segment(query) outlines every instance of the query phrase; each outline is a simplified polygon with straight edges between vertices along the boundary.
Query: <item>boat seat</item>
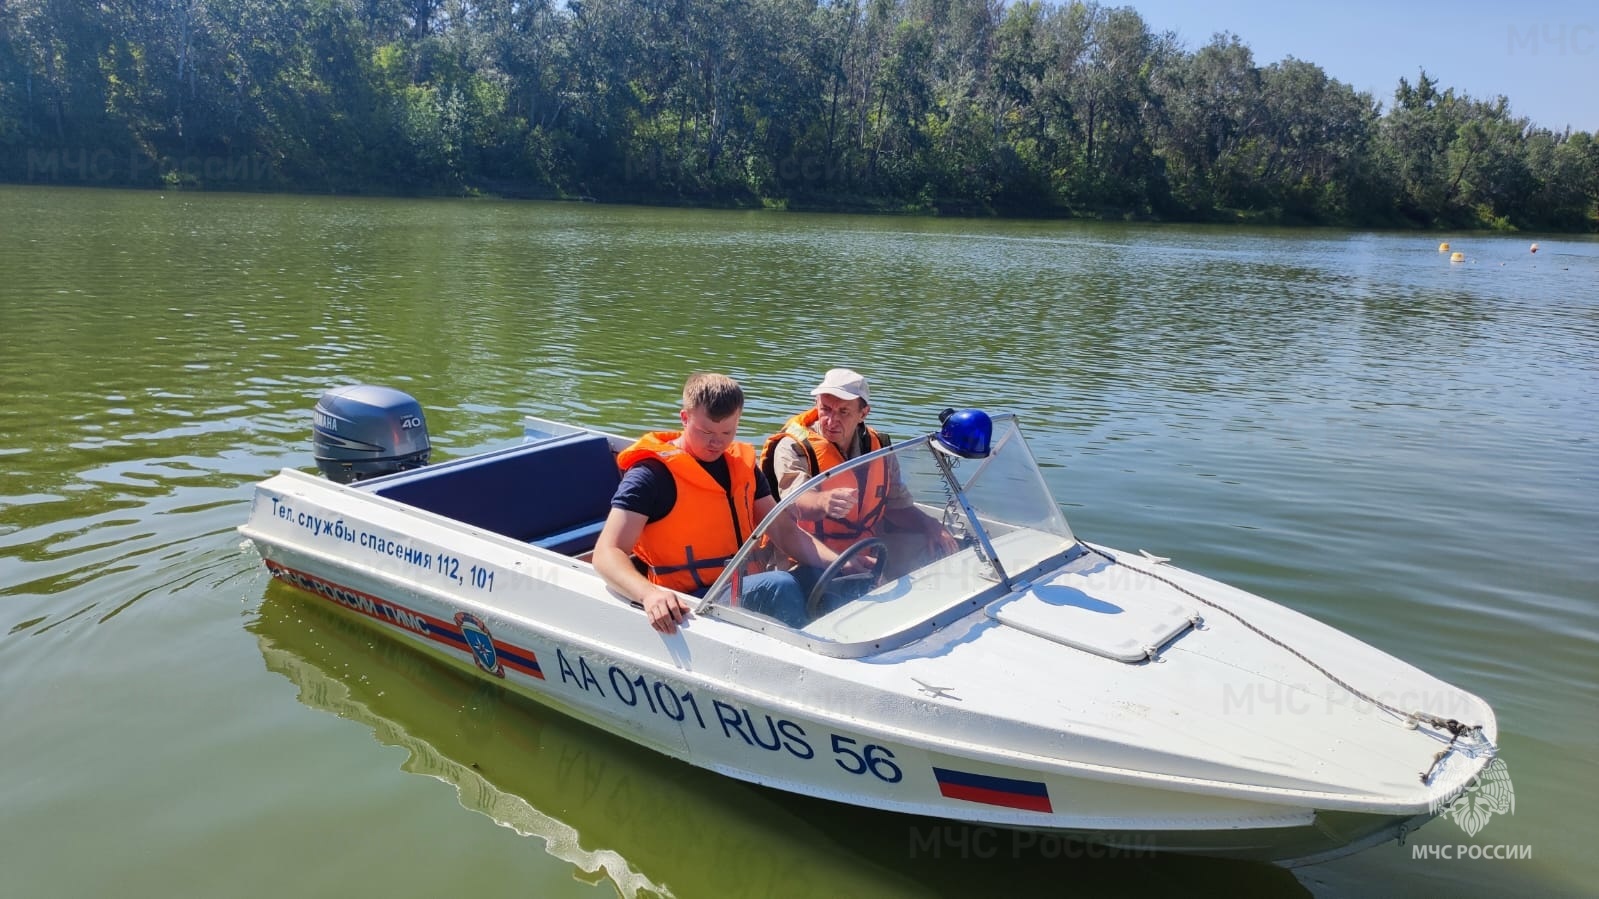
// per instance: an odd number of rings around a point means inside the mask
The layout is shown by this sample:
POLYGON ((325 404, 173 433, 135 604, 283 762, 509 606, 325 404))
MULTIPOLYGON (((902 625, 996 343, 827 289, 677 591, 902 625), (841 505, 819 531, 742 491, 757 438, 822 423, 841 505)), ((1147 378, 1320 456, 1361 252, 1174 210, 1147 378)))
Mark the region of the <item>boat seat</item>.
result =
POLYGON ((603 526, 604 518, 543 537, 527 541, 534 545, 567 555, 577 555, 592 549, 603 526))
POLYGON ((567 555, 577 555, 592 548, 610 508, 610 501, 621 479, 613 453, 605 436, 586 432, 559 437, 373 480, 369 487, 374 493, 483 529, 567 555))

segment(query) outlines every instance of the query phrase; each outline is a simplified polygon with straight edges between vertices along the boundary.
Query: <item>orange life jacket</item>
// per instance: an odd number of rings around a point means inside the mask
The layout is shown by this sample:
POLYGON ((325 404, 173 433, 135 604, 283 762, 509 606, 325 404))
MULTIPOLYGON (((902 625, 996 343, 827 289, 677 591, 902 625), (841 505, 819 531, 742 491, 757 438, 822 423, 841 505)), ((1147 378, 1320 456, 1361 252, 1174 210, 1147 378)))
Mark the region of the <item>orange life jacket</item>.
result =
MULTIPOLYGON (((825 517, 818 521, 800 523, 801 527, 808 529, 835 552, 840 552, 865 536, 871 536, 886 512, 888 487, 886 462, 878 462, 855 469, 852 473, 857 491, 857 506, 843 519, 825 517)), ((767 439, 762 449, 762 467, 775 494, 778 490, 774 456, 777 445, 784 439, 794 439, 806 451, 813 475, 830 470, 846 461, 836 446, 812 427, 819 418, 818 410, 812 408, 790 418, 781 430, 767 439)), ((864 452, 872 452, 889 444, 875 429, 862 425, 865 432, 864 452)))
POLYGON ((660 520, 647 523, 633 551, 648 567, 646 576, 655 584, 686 593, 698 593, 711 585, 754 528, 755 454, 751 445, 734 442, 724 454, 731 479, 731 490, 724 489, 691 454, 670 443, 680 432, 650 432, 618 455, 618 465, 624 471, 646 458, 658 458, 673 476, 678 498, 671 511, 660 520))

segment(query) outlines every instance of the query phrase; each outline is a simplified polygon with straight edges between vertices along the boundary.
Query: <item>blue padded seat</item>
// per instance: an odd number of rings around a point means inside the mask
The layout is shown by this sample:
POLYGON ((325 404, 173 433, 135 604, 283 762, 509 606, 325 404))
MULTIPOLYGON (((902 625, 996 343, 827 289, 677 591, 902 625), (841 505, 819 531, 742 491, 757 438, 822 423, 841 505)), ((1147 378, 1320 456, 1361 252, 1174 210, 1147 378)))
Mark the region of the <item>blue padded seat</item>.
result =
POLYGON ((590 550, 610 509, 610 501, 621 479, 614 456, 604 435, 582 433, 553 439, 404 473, 373 481, 370 488, 377 494, 499 534, 570 555, 590 550))
POLYGON ((546 549, 568 555, 575 555, 593 549, 604 523, 604 518, 540 538, 533 539, 528 542, 546 549))

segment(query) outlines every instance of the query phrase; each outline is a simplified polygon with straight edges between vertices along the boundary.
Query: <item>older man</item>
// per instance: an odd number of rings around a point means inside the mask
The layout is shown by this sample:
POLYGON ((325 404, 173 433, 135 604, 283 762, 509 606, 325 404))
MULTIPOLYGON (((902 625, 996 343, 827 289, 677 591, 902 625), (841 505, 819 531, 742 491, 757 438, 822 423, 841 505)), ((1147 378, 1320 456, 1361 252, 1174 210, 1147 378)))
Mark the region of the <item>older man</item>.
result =
MULTIPOLYGON (((762 467, 779 497, 817 474, 890 444, 882 434, 864 423, 871 410, 867 379, 849 368, 828 369, 821 383, 811 391, 816 406, 790 418, 781 431, 768 438, 762 451, 762 467)), ((867 537, 882 536, 885 522, 894 529, 919 533, 925 540, 927 553, 937 556, 956 551, 955 541, 942 525, 917 507, 891 459, 880 465, 869 464, 857 469, 855 484, 810 492, 795 503, 800 525, 836 553, 867 537)))

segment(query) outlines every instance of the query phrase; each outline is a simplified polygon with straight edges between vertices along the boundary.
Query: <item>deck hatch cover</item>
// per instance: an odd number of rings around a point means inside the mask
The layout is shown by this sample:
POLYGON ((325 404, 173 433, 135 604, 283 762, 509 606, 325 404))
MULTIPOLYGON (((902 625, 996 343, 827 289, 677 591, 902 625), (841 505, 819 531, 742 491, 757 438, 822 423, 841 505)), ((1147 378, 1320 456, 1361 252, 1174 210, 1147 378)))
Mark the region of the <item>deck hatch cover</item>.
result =
POLYGON ((1198 612, 1178 601, 1182 595, 1170 587, 1125 567, 1091 563, 1085 567, 1076 565, 989 605, 985 611, 991 618, 1008 626, 1064 645, 1130 664, 1143 661, 1194 626, 1200 619, 1198 612))

